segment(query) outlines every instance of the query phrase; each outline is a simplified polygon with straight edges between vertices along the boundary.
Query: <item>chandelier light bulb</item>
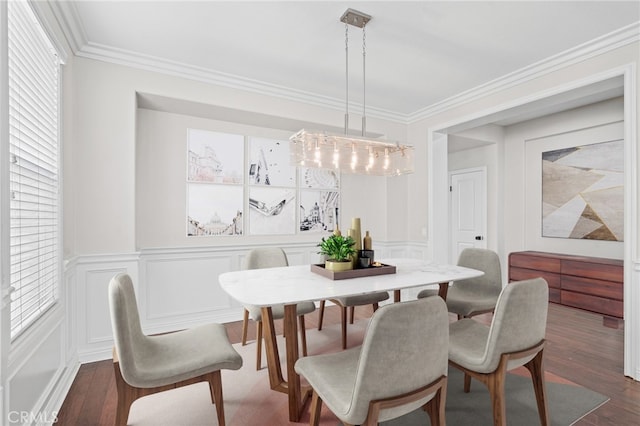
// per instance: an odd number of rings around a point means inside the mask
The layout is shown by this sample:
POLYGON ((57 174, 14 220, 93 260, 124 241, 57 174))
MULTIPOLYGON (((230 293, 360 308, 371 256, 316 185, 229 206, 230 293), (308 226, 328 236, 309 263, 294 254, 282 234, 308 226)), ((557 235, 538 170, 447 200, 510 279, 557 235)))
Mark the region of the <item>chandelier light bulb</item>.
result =
POLYGON ((355 144, 352 144, 351 166, 351 169, 354 170, 357 165, 358 161, 356 149, 355 144))
POLYGON ((321 155, 320 146, 318 140, 316 140, 315 143, 315 148, 314 157, 315 161, 319 166, 321 163, 321 155))

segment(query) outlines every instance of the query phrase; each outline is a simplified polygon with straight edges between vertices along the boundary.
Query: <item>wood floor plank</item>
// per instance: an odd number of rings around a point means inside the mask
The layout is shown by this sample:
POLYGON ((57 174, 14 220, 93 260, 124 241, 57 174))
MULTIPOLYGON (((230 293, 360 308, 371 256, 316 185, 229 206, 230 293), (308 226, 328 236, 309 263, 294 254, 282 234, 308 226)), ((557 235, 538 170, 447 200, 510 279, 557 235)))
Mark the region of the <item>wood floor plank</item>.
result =
MULTIPOLYGON (((560 305, 550 304, 547 328, 547 346, 545 350, 545 369, 549 372, 611 398, 609 402, 575 423, 580 426, 612 426, 640 424, 640 383, 623 376, 623 359, 624 331, 623 326, 618 329, 603 327, 602 316, 560 305)), ((59 425, 80 426, 113 426, 117 398, 111 360, 82 365, 59 413, 59 425)), ((231 343, 239 343, 241 339, 241 321, 225 324, 231 343)), ((334 305, 326 308, 324 324, 336 324, 340 322, 340 312, 334 305)), ((306 328, 317 328, 318 312, 305 316, 306 328)), ((356 320, 371 316, 371 308, 359 307, 356 311, 356 320)), ((252 321, 249 325, 249 340, 255 339, 255 325, 252 321)), ((489 324, 492 316, 487 314, 475 318, 482 322, 489 324)), ((277 324, 278 333, 282 332, 281 325, 277 324)))
MULTIPOLYGON (((96 369, 92 379, 91 386, 84 398, 83 408, 79 414, 77 420, 77 425, 92 425, 99 426, 105 423, 100 422, 103 410, 105 405, 112 402, 107 400, 110 387, 115 387, 115 380, 113 370, 113 363, 110 359, 105 361, 100 361, 96 369)), ((109 424, 113 424, 114 416, 109 424)), ((112 394, 115 398, 115 393, 112 394)))
MULTIPOLYGON (((57 416, 58 424, 65 425, 79 424, 76 422, 82 411, 86 396, 91 388, 96 369, 99 368, 99 363, 89 363, 81 366, 77 374, 65 400, 57 416)), ((98 385, 102 387, 103 383, 98 385)))

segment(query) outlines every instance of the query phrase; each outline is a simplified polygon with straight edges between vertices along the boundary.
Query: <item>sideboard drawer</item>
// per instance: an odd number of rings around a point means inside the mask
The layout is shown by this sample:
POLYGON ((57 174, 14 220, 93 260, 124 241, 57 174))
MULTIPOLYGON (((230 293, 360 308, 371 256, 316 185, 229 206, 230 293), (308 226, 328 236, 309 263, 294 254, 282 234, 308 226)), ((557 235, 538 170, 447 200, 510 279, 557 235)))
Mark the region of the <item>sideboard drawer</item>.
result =
POLYGON ((623 316, 623 302, 621 301, 608 299, 603 297, 599 297, 585 294, 562 290, 561 293, 561 304, 583 309, 609 316, 620 318, 623 316))
POLYGON ((564 290, 592 295, 620 301, 623 301, 623 287, 622 283, 592 279, 588 278, 563 275, 561 282, 561 288, 564 290))
POLYGON ((549 257, 521 253, 515 252, 517 253, 511 253, 509 257, 509 265, 511 266, 542 271, 561 273, 561 263, 560 259, 549 257))
POLYGON ((540 277, 544 278, 547 282, 550 288, 554 288, 561 289, 561 279, 559 274, 549 272, 533 270, 534 269, 527 269, 515 267, 509 268, 509 281, 519 281, 531 279, 540 277))
POLYGON ((623 282, 623 266, 620 260, 619 264, 587 262, 582 261, 564 260, 562 262, 562 274, 584 277, 588 277, 596 279, 617 282, 623 282))

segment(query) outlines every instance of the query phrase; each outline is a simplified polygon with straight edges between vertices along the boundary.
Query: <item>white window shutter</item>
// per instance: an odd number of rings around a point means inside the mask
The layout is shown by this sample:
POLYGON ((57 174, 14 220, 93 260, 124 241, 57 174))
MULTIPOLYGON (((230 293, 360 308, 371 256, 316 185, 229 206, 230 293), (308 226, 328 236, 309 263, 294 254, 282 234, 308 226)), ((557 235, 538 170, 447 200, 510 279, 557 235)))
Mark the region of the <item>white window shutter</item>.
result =
POLYGON ((60 62, 55 50, 27 3, 19 1, 12 1, 7 3, 8 13, 9 134, 10 154, 10 265, 11 285, 14 290, 11 295, 11 338, 15 337, 57 301, 60 280, 59 163, 59 130, 60 62))

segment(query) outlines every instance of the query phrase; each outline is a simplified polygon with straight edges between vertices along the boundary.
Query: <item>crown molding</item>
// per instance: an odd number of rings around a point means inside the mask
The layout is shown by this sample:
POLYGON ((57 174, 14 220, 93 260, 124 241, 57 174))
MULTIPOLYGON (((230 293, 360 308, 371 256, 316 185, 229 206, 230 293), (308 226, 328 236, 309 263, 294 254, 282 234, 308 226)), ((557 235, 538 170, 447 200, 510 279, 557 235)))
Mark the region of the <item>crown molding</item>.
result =
POLYGON ((53 14, 55 17, 66 39, 74 54, 76 54, 81 48, 87 44, 87 38, 85 30, 75 4, 75 2, 50 1, 49 4, 53 14))
MULTIPOLYGON (((195 66, 150 55, 143 54, 100 44, 88 42, 76 52, 76 56, 123 65, 130 67, 179 77, 230 88, 237 89, 297 102, 344 111, 344 100, 321 95, 287 87, 195 66)), ((368 116, 397 122, 406 123, 406 115, 382 109, 367 107, 368 116)), ((357 103, 350 103, 350 107, 361 108, 357 103)))
MULTIPOLYGON (((52 2, 52 8, 66 37, 76 56, 107 62, 226 87, 340 111, 344 110, 344 100, 234 75, 126 50, 89 42, 74 2, 52 2)), ((367 116, 405 124, 410 124, 434 115, 507 89, 560 69, 640 40, 640 22, 636 22, 612 32, 468 90, 409 114, 367 106, 367 116)), ((363 106, 356 103, 352 103, 355 110, 363 106)))
POLYGON ((456 107, 499 92, 569 66, 635 42, 640 41, 640 21, 639 21, 555 55, 478 86, 420 110, 407 116, 407 123, 413 123, 456 107))

